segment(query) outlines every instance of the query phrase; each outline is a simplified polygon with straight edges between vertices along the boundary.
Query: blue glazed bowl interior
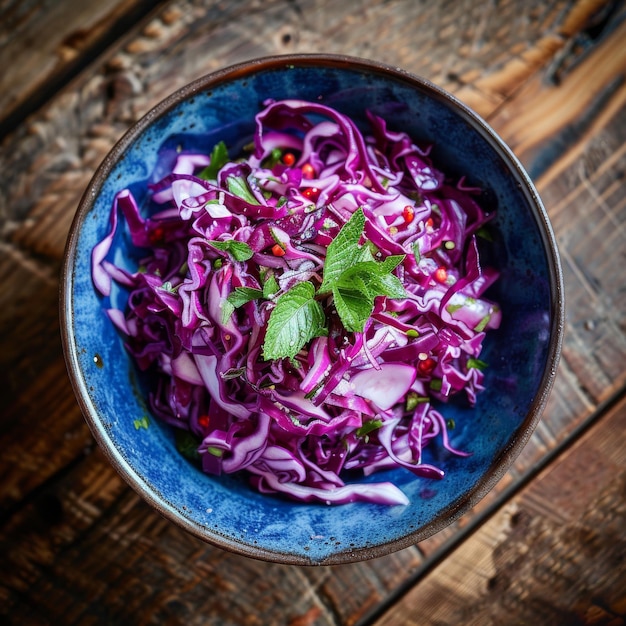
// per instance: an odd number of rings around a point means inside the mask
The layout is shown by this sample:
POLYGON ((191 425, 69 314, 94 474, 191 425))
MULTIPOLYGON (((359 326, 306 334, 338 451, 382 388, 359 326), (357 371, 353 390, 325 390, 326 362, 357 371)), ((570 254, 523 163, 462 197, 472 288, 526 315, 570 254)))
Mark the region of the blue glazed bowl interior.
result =
MULTIPOLYGON (((203 539, 239 553, 274 561, 305 564, 349 562, 377 556, 413 544, 446 526, 474 504, 496 483, 524 445, 538 420, 552 382, 560 348, 562 317, 559 261, 549 223, 537 195, 518 162, 484 122, 445 93, 423 81, 396 70, 353 58, 305 56, 267 59, 228 69, 195 82, 166 100, 127 133, 100 168, 82 200, 68 243, 62 291, 62 328, 68 367, 81 407, 96 438, 125 479, 166 516, 203 539), (235 476, 208 477, 183 458, 175 448, 172 432, 149 415, 139 380, 120 337, 104 313, 105 308, 124 305, 125 293, 117 288, 104 300, 95 293, 91 280, 90 251, 107 233, 114 193, 128 186, 140 202, 147 194, 146 186, 168 172, 155 170, 158 161, 164 164, 180 150, 208 152, 221 139, 231 146, 242 146, 250 140, 255 115, 266 99, 298 98, 323 102, 348 115, 365 128, 365 109, 385 117, 391 129, 407 131, 415 140, 435 143, 432 157, 436 166, 451 176, 463 176, 485 189, 483 202, 497 211, 496 233, 489 259, 503 274, 488 296, 503 306, 502 328, 489 334, 482 358, 489 363, 484 390, 474 410, 454 401, 440 408, 456 425, 450 433, 452 446, 472 453, 467 459, 448 455, 440 444, 428 446, 426 460, 444 468, 447 477, 440 481, 417 478, 404 469, 371 476, 370 481, 392 480, 409 496, 410 505, 394 507, 357 503, 336 507, 292 502, 252 491, 245 480, 235 476), (148 428, 140 427, 144 417, 148 417, 148 428)), ((117 238, 113 251, 113 262, 133 269, 137 263, 123 236, 117 238)))

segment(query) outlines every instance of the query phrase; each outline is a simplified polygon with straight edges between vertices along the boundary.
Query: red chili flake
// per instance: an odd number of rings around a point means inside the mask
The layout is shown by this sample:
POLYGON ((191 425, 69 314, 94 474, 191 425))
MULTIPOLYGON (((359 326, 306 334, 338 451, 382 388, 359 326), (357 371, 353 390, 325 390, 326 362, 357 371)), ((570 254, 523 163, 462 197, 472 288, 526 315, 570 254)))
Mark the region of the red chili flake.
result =
POLYGON ((442 284, 447 282, 448 275, 445 267, 439 267, 434 273, 434 278, 437 282, 442 283, 442 284))
POLYGON ((427 357, 427 358, 418 362, 417 368, 420 373, 426 375, 430 374, 434 370, 436 363, 433 358, 427 357))
POLYGON ((295 156, 292 152, 288 152, 283 155, 282 160, 284 164, 290 167, 294 165, 296 160, 295 156))
POLYGON ((307 187, 302 191, 302 195, 308 199, 313 200, 311 201, 316 201, 319 196, 320 192, 320 190, 315 187, 307 187))
POLYGON ((315 171, 313 167, 310 163, 305 163, 302 167, 302 174, 303 178, 308 179, 312 179, 315 175, 315 171))
POLYGON ((281 245, 277 244, 275 244, 271 249, 274 256, 284 256, 285 254, 285 250, 281 245))
POLYGON ((208 415, 202 415, 198 417, 198 424, 203 428, 208 428, 210 421, 210 419, 208 415))
POLYGON ((165 233, 163 227, 158 226, 149 232, 148 237, 150 244, 156 244, 163 241, 165 233))
POLYGON ((409 224, 409 223, 413 221, 414 217, 414 209, 411 205, 406 205, 403 210, 403 216, 405 223, 409 224))

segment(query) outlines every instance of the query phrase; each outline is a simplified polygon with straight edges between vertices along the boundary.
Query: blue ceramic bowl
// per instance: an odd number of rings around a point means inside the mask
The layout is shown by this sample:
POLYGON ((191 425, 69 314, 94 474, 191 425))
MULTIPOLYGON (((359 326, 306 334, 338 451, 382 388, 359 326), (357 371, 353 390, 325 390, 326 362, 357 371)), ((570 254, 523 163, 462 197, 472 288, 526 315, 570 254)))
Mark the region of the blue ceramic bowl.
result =
MULTIPOLYGON (((413 544, 444 528, 475 504, 494 486, 524 446, 538 421, 552 385, 560 351, 563 323, 562 278, 554 237, 545 211, 529 178, 513 154, 482 119, 440 88, 400 70, 360 59, 319 55, 301 55, 257 60, 219 71, 188 85, 159 104, 125 134, 98 169, 81 202, 68 238, 61 289, 61 322, 67 367, 78 401, 98 443, 127 482, 166 517, 203 540, 244 555, 277 562, 301 564, 342 563, 376 557, 413 544), (497 210, 497 234, 493 260, 503 275, 489 296, 501 303, 504 323, 487 339, 484 356, 489 363, 485 388, 474 410, 452 403, 444 411, 458 425, 451 433, 453 446, 473 453, 468 459, 446 455, 437 444, 429 446, 426 458, 444 469, 447 477, 440 481, 418 478, 404 470, 390 471, 381 477, 395 482, 410 497, 410 505, 394 507, 357 503, 335 507, 298 503, 256 493, 239 477, 208 477, 178 454, 170 430, 151 418, 148 429, 135 427, 148 414, 132 364, 103 309, 111 304, 97 296, 91 281, 90 252, 106 233, 114 193, 129 186, 139 200, 146 194, 146 182, 152 180, 160 149, 209 149, 220 139, 231 145, 249 140, 255 114, 265 99, 299 98, 325 102, 362 123, 367 107, 390 121, 391 128, 405 130, 415 139, 434 143, 434 164, 449 174, 463 175, 487 190, 486 200, 497 210)), ((115 262, 129 263, 127 250, 117 249, 115 262)), ((114 290, 110 298, 114 305, 123 305, 123 293, 114 290)))

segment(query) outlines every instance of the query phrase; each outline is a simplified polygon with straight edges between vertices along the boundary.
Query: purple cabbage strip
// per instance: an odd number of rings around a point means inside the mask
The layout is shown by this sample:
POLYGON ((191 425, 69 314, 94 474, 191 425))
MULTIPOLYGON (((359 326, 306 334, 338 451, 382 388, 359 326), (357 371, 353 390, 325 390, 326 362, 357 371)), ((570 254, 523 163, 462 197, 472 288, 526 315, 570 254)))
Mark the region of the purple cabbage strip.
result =
POLYGON ((351 477, 402 467, 421 477, 442 479, 443 470, 423 461, 423 450, 436 441, 455 456, 468 454, 451 447, 445 418, 432 404, 462 393, 472 406, 483 388, 485 364, 479 359, 485 334, 500 324, 500 307, 482 296, 498 277, 496 269, 481 266, 476 234, 492 217, 475 200, 480 191, 450 180, 429 160, 430 146, 417 146, 406 133, 391 131, 383 119, 368 112, 371 134, 365 136, 350 118, 324 104, 287 100, 269 103, 257 114, 253 151, 243 158, 219 164, 213 181, 198 176, 211 163, 207 154, 179 154, 171 172, 151 187, 146 207, 139 207, 129 190, 121 190, 114 199, 108 232, 92 250, 92 277, 95 289, 106 298, 114 281, 129 292, 127 310, 106 309, 140 370, 150 370, 155 380, 149 399, 153 415, 191 437, 203 471, 213 474, 245 472, 256 489, 301 501, 334 504, 363 501, 389 505, 408 504, 404 492, 389 482, 345 482, 351 477), (328 335, 314 338, 293 359, 263 360, 263 347, 268 320, 278 297, 303 280, 321 284, 328 245, 358 207, 365 215, 364 235, 381 257, 400 254, 405 258, 393 271, 406 288, 406 298, 378 297, 363 332, 345 332, 329 296, 322 301, 328 324, 328 335), (143 254, 134 273, 116 267, 111 259, 116 236, 122 227, 143 254), (253 298, 235 309, 227 300, 237 289, 252 290, 253 298), (221 245, 244 244, 251 253, 240 259, 221 245), (261 294, 271 278, 275 291, 261 294))

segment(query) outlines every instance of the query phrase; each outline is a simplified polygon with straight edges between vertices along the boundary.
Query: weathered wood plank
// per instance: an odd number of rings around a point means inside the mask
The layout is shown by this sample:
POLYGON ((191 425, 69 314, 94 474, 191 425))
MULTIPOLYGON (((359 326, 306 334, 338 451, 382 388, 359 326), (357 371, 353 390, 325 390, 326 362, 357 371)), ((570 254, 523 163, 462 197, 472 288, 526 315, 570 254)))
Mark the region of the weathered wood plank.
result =
MULTIPOLYGON (((472 513, 470 517, 487 507, 504 487, 525 475, 561 440, 579 427, 600 403, 605 402, 626 383, 626 331, 624 324, 626 281, 622 266, 626 255, 626 202, 623 190, 624 172, 626 168, 626 109, 609 108, 615 114, 601 116, 604 124, 574 147, 576 158, 569 159, 558 176, 545 176, 538 181, 538 188, 553 223, 563 263, 567 322, 562 358, 554 389, 541 421, 531 439, 501 484, 472 513)), ((426 555, 436 551, 455 533, 454 526, 419 544, 426 555)), ((506 105, 517 111, 532 109, 536 100, 528 95, 535 90, 522 90, 506 105)), ((610 49, 620 47, 622 34, 617 33, 604 44, 610 49)), ((588 71, 587 65, 601 67, 593 53, 579 68, 583 73, 588 71)), ((579 83, 577 73, 563 78, 562 88, 570 91, 569 80, 579 83)), ((505 112, 503 108, 494 123, 499 123, 505 112)), ((602 59, 607 50, 599 49, 598 53, 602 59)), ((611 82, 613 76, 606 74, 605 83, 611 82)), ((546 85, 544 89, 557 89, 546 85)), ((532 80, 541 82, 541 77, 532 80)))
POLYGON ((126 27, 155 7, 155 3, 147 0, 106 0, 95 3, 70 1, 58 2, 28 0, 20 2, 4 0, 0 4, 0 67, 4 68, 0 75, 0 129, 6 130, 49 98, 55 88, 87 63, 93 56, 99 52, 126 27))
POLYGON ((514 623, 599 624, 622 624, 626 608, 626 451, 621 438, 614 436, 626 429, 626 398, 622 400, 578 442, 430 573, 380 619, 376 621, 377 626, 396 624, 427 626, 433 624, 510 624, 514 623))
POLYGON ((9 616, 17 623, 29 623, 37 614, 45 616, 43 623, 144 623, 204 624, 208 623, 265 625, 274 623, 323 624, 345 623, 345 602, 348 588, 361 600, 360 605, 367 607, 382 597, 401 576, 419 563, 420 559, 415 550, 406 550, 368 564, 308 569, 264 563, 230 554, 204 544, 159 516, 126 486, 99 451, 95 451, 78 466, 40 493, 0 528, 0 553, 5 555, 0 571, 0 615, 9 616), (385 571, 395 572, 395 576, 386 579, 385 571), (277 618, 277 605, 285 619, 277 618), (359 588, 350 588, 355 581, 359 588))

